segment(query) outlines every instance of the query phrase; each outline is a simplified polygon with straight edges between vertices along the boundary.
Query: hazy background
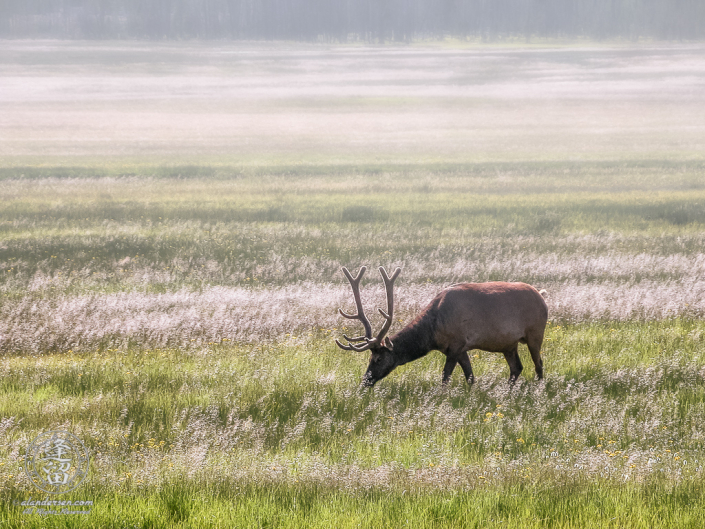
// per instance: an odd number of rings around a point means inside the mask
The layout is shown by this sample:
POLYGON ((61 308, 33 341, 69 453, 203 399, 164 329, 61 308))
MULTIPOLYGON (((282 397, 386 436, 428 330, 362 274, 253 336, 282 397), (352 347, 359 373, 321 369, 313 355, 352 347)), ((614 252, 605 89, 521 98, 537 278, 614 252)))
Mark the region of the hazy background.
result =
POLYGON ((168 166, 187 164, 211 167, 450 163, 549 161, 702 160, 705 149, 705 45, 695 43, 622 46, 586 46, 570 48, 433 47, 395 46, 381 48, 323 44, 75 41, 7 40, 0 42, 0 164, 5 167, 42 166, 168 166))
POLYGON ((112 38, 182 39, 187 38, 268 39, 385 42, 449 36, 490 40, 544 37, 648 39, 696 39, 705 36, 705 3, 699 0, 331 0, 110 0, 5 0, 0 8, 0 37, 112 38))

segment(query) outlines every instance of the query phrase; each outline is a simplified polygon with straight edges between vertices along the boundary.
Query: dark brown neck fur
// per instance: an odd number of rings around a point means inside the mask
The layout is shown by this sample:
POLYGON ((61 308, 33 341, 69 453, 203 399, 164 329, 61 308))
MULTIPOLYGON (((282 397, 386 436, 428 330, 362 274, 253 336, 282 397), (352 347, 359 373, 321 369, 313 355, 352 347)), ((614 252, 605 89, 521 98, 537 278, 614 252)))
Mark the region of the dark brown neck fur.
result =
POLYGON ((393 344, 393 352, 398 361, 398 365, 402 365, 411 361, 415 360, 424 356, 437 347, 434 339, 436 323, 435 318, 436 311, 434 307, 429 307, 429 310, 423 312, 403 329, 390 338, 393 344))

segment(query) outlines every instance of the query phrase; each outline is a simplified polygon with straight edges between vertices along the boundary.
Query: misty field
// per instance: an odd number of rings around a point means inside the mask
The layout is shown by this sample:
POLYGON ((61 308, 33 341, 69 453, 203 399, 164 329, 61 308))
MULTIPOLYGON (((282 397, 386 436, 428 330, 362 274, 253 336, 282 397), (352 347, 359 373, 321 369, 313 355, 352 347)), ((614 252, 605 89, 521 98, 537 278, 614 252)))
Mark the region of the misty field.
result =
MULTIPOLYGON (((0 42, 0 409, 0 522, 10 527, 702 527, 705 523, 703 468, 705 457, 705 69, 702 46, 557 48, 338 48, 234 45, 14 42, 0 42), (354 305, 340 267, 403 267, 396 285, 396 332, 442 288, 459 281, 523 280, 547 291, 550 318, 543 350, 546 378, 537 382, 526 348, 520 347, 525 372, 511 389, 502 355, 472 351, 476 383, 470 388, 457 372, 447 388, 440 385, 444 356, 436 352, 394 371, 369 391, 359 387, 368 356, 339 350, 333 339, 359 331, 336 314, 354 305), (24 452, 38 432, 67 429, 83 440, 93 457, 87 482, 61 499, 94 501, 91 515, 40 517, 15 504, 38 495, 22 472, 24 452)), ((367 274, 362 293, 369 315, 385 301, 377 272, 367 274)))

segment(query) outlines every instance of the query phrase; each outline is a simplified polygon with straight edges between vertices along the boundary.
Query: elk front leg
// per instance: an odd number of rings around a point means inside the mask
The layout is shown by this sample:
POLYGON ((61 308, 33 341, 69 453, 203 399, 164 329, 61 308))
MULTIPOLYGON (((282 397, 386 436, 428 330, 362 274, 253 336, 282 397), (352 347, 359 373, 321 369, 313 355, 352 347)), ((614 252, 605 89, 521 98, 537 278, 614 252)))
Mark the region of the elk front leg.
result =
POLYGON ((464 373, 466 379, 469 384, 474 384, 474 376, 468 354, 467 352, 462 352, 459 356, 458 362, 460 365, 464 373))
POLYGON ((442 384, 447 385, 450 380, 452 373, 456 366, 458 362, 453 358, 451 356, 447 356, 447 359, 444 368, 443 373, 442 384))

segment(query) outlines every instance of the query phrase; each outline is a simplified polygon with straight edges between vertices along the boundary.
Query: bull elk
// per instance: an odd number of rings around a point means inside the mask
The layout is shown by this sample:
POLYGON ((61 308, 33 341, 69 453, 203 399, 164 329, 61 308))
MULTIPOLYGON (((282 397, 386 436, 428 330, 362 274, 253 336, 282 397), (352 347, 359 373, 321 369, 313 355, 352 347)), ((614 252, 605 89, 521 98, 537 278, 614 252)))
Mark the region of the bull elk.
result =
POLYGON ((339 312, 344 318, 360 320, 365 330, 364 336, 352 337, 343 336, 348 343, 335 342, 341 349, 361 352, 371 350, 371 358, 362 382, 366 386, 372 386, 398 366, 420 358, 434 350, 440 350, 447 358, 443 372, 442 383, 447 384, 456 365, 460 364, 468 384, 475 381, 468 353, 472 349, 503 353, 510 369, 509 383, 513 384, 524 369, 518 354, 518 343, 524 343, 529 347, 538 380, 543 377, 543 365, 540 352, 548 316, 547 307, 542 295, 533 287, 524 283, 497 282, 456 284, 440 292, 418 316, 390 339, 387 335, 393 321, 394 309, 393 286, 402 269, 397 268, 390 278, 383 267, 378 268, 386 288, 387 310, 377 309, 385 321, 380 331, 373 338, 371 324, 364 313, 360 293, 360 282, 366 270, 364 265, 354 278, 345 267, 341 268, 351 285, 357 310, 357 314, 348 314, 339 308, 339 312))

